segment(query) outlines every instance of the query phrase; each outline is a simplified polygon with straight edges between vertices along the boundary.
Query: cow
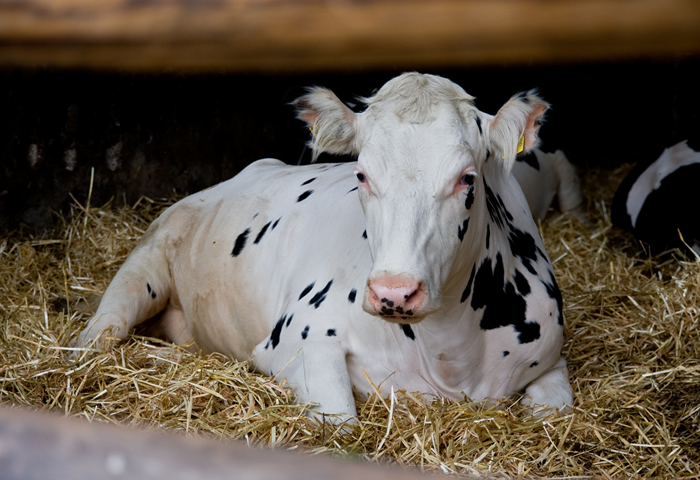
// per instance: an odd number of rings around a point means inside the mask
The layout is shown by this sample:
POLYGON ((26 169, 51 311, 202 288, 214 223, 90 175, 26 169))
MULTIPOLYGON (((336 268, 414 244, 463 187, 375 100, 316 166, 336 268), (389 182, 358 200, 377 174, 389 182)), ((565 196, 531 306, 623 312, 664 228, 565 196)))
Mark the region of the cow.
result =
POLYGON ((569 161, 563 151, 557 150, 552 153, 545 152, 539 148, 535 148, 529 153, 517 156, 513 167, 512 172, 522 189, 533 217, 537 220, 544 220, 559 213, 569 213, 584 224, 590 223, 585 211, 584 199, 579 178, 575 168, 569 161))
POLYGON ((688 254, 696 255, 700 254, 700 223, 694 213, 699 204, 695 189, 700 181, 700 135, 696 134, 659 152, 652 153, 649 158, 635 166, 617 189, 612 206, 612 216, 613 224, 629 231, 654 254, 660 254, 667 250, 680 249, 688 254))
POLYGON ((272 158, 255 161, 232 179, 179 201, 154 221, 109 285, 96 312, 79 336, 78 345, 106 345, 107 334, 123 340, 135 325, 157 315, 166 337, 177 344, 192 342, 204 353, 219 352, 241 360, 251 359, 255 370, 287 381, 301 403, 314 403, 312 415, 332 414, 339 423, 356 417, 353 389, 361 396, 371 391, 368 379, 385 395, 391 388, 459 400, 499 399, 524 389, 523 404, 559 409, 573 402, 566 361, 560 356, 564 337, 562 299, 550 262, 522 192, 510 171, 519 150, 529 151, 537 145, 540 122, 549 105, 531 90, 512 97, 494 116, 478 111, 471 96, 453 82, 439 76, 406 73, 391 80, 365 102, 367 109, 355 114, 329 90, 315 86, 295 102, 299 117, 313 130, 312 153, 357 154, 357 162, 290 166, 272 158))

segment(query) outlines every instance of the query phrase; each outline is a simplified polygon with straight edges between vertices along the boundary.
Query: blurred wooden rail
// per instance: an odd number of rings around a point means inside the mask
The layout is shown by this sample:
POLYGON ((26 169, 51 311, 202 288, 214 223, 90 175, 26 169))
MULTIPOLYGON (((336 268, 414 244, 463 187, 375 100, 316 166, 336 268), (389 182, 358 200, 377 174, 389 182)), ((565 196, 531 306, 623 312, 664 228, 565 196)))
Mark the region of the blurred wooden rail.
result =
POLYGON ((382 467, 361 461, 344 461, 294 452, 247 447, 241 443, 191 438, 184 435, 172 435, 76 419, 63 418, 59 415, 36 412, 3 406, 0 410, 0 477, 4 480, 83 480, 106 479, 153 480, 232 480, 284 479, 289 480, 357 480, 424 480, 432 478, 415 470, 382 467))
POLYGON ((407 68, 542 63, 641 58, 671 58, 700 55, 700 0, 281 0, 0 0, 0 66, 31 66, 44 65, 146 71, 160 70, 258 72, 327 70, 369 68, 407 68))

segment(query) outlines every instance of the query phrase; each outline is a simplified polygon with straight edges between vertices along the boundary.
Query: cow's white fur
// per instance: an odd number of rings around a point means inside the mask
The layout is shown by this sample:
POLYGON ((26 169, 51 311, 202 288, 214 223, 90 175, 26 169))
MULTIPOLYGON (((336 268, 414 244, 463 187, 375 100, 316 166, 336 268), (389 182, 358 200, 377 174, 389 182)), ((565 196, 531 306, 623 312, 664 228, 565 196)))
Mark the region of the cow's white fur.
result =
POLYGON ((81 346, 97 338, 104 329, 123 339, 131 327, 163 310, 169 333, 179 344, 193 340, 205 352, 217 351, 243 360, 253 355, 253 365, 261 372, 287 378, 302 402, 317 402, 319 412, 342 414, 342 418, 355 415, 352 387, 359 393, 370 391, 365 374, 386 393, 390 387, 461 399, 499 398, 525 388, 525 402, 559 408, 572 402, 566 363, 560 356, 564 328, 557 323, 557 302, 547 293, 544 281, 551 278, 551 267, 520 188, 509 173, 521 134, 529 151, 537 143, 537 120, 548 106, 533 93, 514 97, 494 117, 478 112, 468 94, 448 80, 428 75, 405 74, 387 83, 368 103, 368 110, 356 115, 327 90, 315 88, 299 101, 300 116, 313 127, 315 152, 359 153, 358 163, 291 167, 272 159, 257 161, 231 180, 180 201, 155 221, 110 284, 97 312, 79 338, 81 346), (506 281, 512 282, 517 268, 532 288, 527 297, 527 319, 541 324, 538 340, 520 344, 513 325, 485 330, 478 323, 483 313, 460 301, 470 275, 486 259, 502 257, 506 281), (412 318, 378 318, 362 298, 370 279, 377 275, 409 275, 426 284, 426 303, 412 318), (530 234, 542 254, 528 272, 511 253, 507 235, 491 223, 489 241, 483 231, 489 219, 484 191, 487 177, 489 187, 500 195, 515 227, 530 234), (465 172, 475 172, 474 200, 469 210, 464 207, 469 188, 459 183, 465 172), (248 230, 246 246, 232 258, 232 245, 248 230), (317 307, 308 301, 333 280, 324 299, 317 307), (354 193, 356 168, 369 180, 354 193), (471 223, 461 241, 456 232, 466 217, 471 223), (396 322, 412 323, 413 340, 396 322), (349 302, 350 289, 357 289, 357 302, 349 302), (300 202, 299 195, 308 189, 314 192, 300 202), (302 290, 314 282, 314 287, 301 299, 302 290), (481 118, 481 135, 475 119, 481 118))

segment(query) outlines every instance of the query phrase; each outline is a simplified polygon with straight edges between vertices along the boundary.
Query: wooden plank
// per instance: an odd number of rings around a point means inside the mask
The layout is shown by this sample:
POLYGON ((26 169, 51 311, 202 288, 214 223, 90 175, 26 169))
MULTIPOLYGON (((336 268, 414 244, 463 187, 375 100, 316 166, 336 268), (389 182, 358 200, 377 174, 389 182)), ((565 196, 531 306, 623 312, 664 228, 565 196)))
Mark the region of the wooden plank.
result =
POLYGON ((3 406, 0 411, 0 476, 6 480, 49 479, 91 480, 108 478, 138 480, 142 479, 157 480, 229 479, 246 480, 273 479, 302 480, 328 479, 347 480, 424 480, 432 477, 422 474, 416 470, 383 467, 362 462, 340 461, 326 457, 306 455, 294 452, 246 447, 244 444, 173 435, 68 418, 3 406))
POLYGON ((428 1, 366 0, 0 0, 0 65, 79 67, 155 71, 170 69, 182 71, 248 71, 259 72, 386 68, 408 68, 564 62, 642 58, 664 58, 700 55, 700 2, 693 0, 434 0, 428 1))

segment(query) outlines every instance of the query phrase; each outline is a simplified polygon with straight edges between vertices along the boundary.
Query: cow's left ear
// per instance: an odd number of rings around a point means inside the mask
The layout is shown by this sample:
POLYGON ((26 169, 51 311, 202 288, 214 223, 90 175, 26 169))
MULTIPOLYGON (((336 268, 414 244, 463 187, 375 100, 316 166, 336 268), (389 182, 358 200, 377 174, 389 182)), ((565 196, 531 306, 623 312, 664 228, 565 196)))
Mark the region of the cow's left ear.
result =
POLYGON ((522 152, 526 153, 539 145, 538 131, 543 120, 544 114, 550 105, 539 97, 534 89, 528 92, 522 92, 512 97, 498 112, 489 125, 489 138, 490 150, 497 159, 502 161, 506 170, 510 171, 515 161, 516 155, 522 152))
POLYGON ((330 90, 319 87, 314 87, 309 89, 308 93, 294 101, 293 105, 297 108, 297 117, 306 122, 311 130, 313 138, 309 145, 313 150, 313 161, 315 161, 320 153, 325 152, 333 154, 359 154, 357 127, 357 115, 349 108, 330 90))

